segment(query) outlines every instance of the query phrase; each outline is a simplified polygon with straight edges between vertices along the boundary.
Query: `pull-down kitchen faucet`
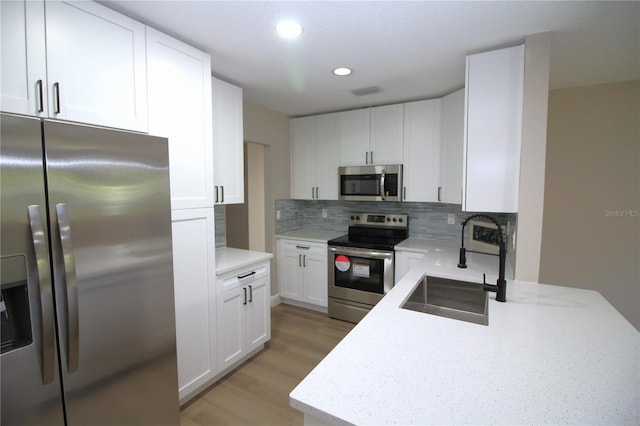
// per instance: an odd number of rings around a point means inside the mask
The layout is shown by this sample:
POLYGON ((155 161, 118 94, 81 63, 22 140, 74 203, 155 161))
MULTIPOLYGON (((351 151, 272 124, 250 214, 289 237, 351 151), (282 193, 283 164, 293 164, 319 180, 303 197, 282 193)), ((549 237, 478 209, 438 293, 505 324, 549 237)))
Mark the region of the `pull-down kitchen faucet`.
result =
POLYGON ((499 233, 499 273, 496 285, 487 284, 483 275, 483 289, 486 291, 496 292, 496 300, 502 302, 506 302, 506 283, 505 276, 506 254, 506 246, 505 237, 500 226, 495 219, 489 216, 481 214, 477 214, 469 217, 462 222, 462 236, 461 247, 459 253, 459 261, 458 268, 466 268, 466 250, 464 246, 464 231, 465 227, 470 220, 474 218, 483 218, 488 220, 495 224, 499 233))

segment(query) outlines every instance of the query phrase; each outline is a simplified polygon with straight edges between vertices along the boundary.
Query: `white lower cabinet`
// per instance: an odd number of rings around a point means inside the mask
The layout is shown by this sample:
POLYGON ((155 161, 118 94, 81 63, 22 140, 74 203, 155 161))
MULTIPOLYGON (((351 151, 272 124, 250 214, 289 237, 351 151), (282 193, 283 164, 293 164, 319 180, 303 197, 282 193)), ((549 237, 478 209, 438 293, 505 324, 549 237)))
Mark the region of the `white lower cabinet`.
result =
POLYGON ((218 373, 217 348, 215 266, 214 213, 211 209, 172 210, 172 226, 176 336, 178 367, 179 396, 181 401, 211 380, 218 373))
POLYGON ((328 306, 327 299, 328 295, 327 244, 300 240, 280 239, 278 249, 278 272, 280 287, 280 294, 284 301, 290 300, 318 306, 324 308, 328 306))
POLYGON ((218 337, 218 348, 219 370, 222 371, 241 361, 269 340, 271 336, 270 303, 270 273, 269 262, 254 265, 234 271, 218 277, 218 287, 219 291, 217 303, 218 337), (220 289, 227 287, 224 291, 220 289))
POLYGON ((424 257, 424 254, 420 252, 404 251, 398 251, 398 249, 395 253, 395 285, 414 267, 421 263, 424 257))

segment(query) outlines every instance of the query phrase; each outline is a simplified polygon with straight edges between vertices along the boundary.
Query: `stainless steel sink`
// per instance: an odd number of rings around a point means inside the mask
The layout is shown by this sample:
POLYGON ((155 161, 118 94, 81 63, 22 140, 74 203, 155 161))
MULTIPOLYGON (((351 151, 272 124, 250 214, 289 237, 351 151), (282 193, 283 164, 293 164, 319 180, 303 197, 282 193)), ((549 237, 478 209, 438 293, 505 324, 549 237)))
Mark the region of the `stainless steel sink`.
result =
POLYGON ((469 322, 482 325, 488 325, 488 296, 481 284, 429 276, 425 276, 413 292, 401 307, 406 309, 425 313, 469 322))

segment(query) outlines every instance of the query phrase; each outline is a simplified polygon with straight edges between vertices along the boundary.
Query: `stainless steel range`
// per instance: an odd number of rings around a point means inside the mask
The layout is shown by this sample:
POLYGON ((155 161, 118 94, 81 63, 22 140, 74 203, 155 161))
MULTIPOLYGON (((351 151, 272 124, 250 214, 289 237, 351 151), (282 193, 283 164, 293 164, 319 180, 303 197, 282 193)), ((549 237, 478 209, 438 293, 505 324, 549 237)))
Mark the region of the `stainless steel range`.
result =
POLYGON ((408 237, 408 216, 404 214, 352 213, 349 218, 348 234, 328 241, 328 277, 328 313, 330 317, 355 323, 359 322, 384 295, 393 287, 394 277, 395 246, 408 237))

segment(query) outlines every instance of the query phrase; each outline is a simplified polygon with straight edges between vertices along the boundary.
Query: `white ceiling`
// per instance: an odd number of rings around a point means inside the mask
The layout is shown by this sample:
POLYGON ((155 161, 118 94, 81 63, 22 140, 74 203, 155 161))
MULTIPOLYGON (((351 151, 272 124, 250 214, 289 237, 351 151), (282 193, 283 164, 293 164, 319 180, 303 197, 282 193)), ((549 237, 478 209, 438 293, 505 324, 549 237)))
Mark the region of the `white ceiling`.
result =
POLYGON ((640 2, 488 1, 152 1, 116 0, 102 3, 210 53, 212 58, 212 74, 241 86, 247 99, 291 116, 303 115, 441 96, 463 86, 465 55, 523 42, 527 35, 551 31, 551 88, 569 87, 635 79, 640 78, 640 2), (295 40, 281 40, 275 32, 276 22, 284 18, 296 19, 304 28, 302 36, 295 40), (356 97, 349 91, 378 85, 382 90, 379 94, 356 97), (337 66, 348 66, 354 70, 351 76, 338 78, 330 73, 337 66))

